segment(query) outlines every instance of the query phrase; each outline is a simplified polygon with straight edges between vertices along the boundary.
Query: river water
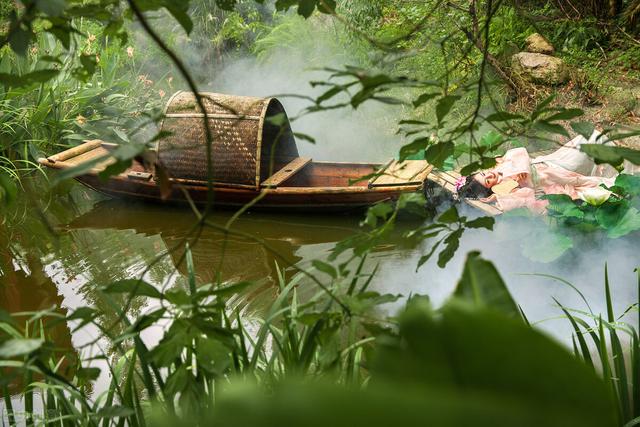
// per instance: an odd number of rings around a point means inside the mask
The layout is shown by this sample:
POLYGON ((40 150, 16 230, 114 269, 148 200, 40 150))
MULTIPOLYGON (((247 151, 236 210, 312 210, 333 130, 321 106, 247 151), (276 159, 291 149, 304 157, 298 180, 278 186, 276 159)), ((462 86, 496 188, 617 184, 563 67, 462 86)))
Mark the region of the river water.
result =
MULTIPOLYGON (((200 283, 248 280, 255 283, 240 298, 255 314, 277 294, 278 267, 290 278, 295 272, 291 265, 310 269, 312 259, 326 259, 335 243, 360 231, 361 216, 246 213, 235 224, 233 228, 267 242, 269 249, 249 238, 228 236, 207 227, 195 242, 190 231, 196 218, 189 209, 108 199, 78 184, 69 184, 50 190, 42 179, 24 181, 25 195, 13 208, 5 211, 0 250, 0 309, 13 313, 52 309, 64 315, 84 305, 109 310, 98 288, 115 280, 142 277, 157 287, 179 286, 185 283, 184 243, 190 241, 197 279, 200 283)), ((594 312, 605 312, 603 283, 605 261, 609 266, 615 310, 620 313, 637 300, 637 278, 633 270, 640 264, 640 242, 637 234, 614 240, 582 235, 575 247, 553 262, 540 262, 548 253, 544 246, 545 232, 537 222, 524 218, 498 219, 494 232, 479 230, 466 232, 459 251, 445 269, 438 268, 433 259, 416 272, 417 261, 428 249, 428 244, 411 247, 402 246, 402 229, 416 224, 405 224, 387 241, 376 246, 368 258, 365 272, 380 266, 371 286, 380 292, 406 295, 427 293, 437 306, 449 296, 461 274, 465 254, 470 250, 480 250, 484 257, 494 262, 529 320, 564 342, 570 343, 570 327, 552 298, 557 299, 570 308, 585 309, 585 304, 575 290, 557 280, 529 274, 540 273, 557 276, 572 282, 584 295, 594 312)), ((92 329, 75 330, 72 324, 63 323, 55 327, 51 336, 57 346, 82 352, 83 345, 98 334, 92 329)), ((222 226, 233 212, 214 212, 212 220, 222 226)), ((150 305, 143 301, 131 307, 133 312, 143 312, 150 305)), ((395 303, 384 308, 392 313, 401 303, 395 303)))

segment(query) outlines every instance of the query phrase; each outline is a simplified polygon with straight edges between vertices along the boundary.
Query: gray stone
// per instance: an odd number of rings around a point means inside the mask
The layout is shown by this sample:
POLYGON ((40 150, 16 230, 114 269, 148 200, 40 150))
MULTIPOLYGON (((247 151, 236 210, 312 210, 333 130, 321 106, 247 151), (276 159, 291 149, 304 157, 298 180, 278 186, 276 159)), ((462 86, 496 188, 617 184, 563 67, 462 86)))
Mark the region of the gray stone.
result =
POLYGON ((552 55, 554 53, 554 49, 553 45, 541 35, 538 33, 533 33, 525 39, 526 47, 526 51, 533 53, 539 53, 548 55, 552 55))
POLYGON ((562 59, 543 54, 527 52, 521 52, 512 56, 512 68, 513 72, 523 78, 532 82, 550 85, 557 85, 565 83, 569 78, 568 68, 562 59))

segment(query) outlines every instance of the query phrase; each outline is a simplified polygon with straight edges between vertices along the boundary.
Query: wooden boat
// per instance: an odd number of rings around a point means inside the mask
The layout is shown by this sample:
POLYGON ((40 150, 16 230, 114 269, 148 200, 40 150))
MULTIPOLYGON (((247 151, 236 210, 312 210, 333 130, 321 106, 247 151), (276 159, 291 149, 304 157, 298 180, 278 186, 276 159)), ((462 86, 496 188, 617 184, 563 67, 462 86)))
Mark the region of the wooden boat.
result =
POLYGON ((154 150, 137 157, 128 170, 102 181, 97 175, 116 159, 111 154, 120 146, 98 140, 86 141, 80 145, 46 158, 39 159, 39 164, 56 169, 68 169, 83 164, 93 164, 91 168, 75 179, 97 191, 113 196, 165 202, 184 202, 190 199, 199 204, 207 203, 208 195, 208 180, 212 179, 213 203, 218 207, 238 207, 254 201, 254 208, 308 210, 313 211, 346 210, 368 206, 378 202, 397 199, 401 194, 422 191, 432 167, 425 160, 391 161, 385 164, 322 162, 299 156, 294 136, 281 103, 275 98, 256 98, 207 93, 202 94, 213 139, 210 149, 210 175, 203 114, 198 107, 193 93, 179 92, 169 98, 160 131, 167 136, 159 140, 154 150), (171 182, 170 187, 158 182, 171 182))

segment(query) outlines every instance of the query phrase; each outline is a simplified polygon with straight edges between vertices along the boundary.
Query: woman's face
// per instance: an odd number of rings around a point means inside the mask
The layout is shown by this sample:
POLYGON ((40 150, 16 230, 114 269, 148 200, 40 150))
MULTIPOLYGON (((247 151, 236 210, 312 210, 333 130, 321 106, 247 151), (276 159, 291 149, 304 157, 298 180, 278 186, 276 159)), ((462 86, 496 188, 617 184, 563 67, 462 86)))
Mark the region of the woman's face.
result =
POLYGON ((487 188, 491 188, 495 185, 501 182, 502 178, 501 174, 492 170, 483 171, 478 173, 474 175, 474 179, 475 179, 482 185, 487 188))

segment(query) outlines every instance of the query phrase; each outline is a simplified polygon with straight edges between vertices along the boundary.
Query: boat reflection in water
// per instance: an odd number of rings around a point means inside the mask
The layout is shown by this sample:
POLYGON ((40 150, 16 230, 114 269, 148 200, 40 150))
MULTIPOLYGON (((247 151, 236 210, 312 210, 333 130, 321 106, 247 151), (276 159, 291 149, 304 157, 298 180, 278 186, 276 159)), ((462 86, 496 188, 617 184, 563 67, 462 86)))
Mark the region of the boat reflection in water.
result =
MULTIPOLYGON (((188 274, 184 259, 185 245, 189 244, 194 262, 195 273, 199 283, 253 281, 260 285, 252 288, 251 293, 276 292, 277 268, 285 269, 285 277, 290 277, 297 271, 292 266, 304 260, 326 256, 335 243, 359 232, 360 216, 312 216, 257 213, 246 213, 233 223, 231 229, 242 234, 227 233, 211 227, 195 228, 196 218, 188 209, 146 204, 132 204, 117 200, 107 200, 96 204, 92 210, 76 218, 64 227, 68 231, 107 229, 115 230, 129 230, 148 237, 159 236, 164 244, 157 252, 158 257, 165 253, 183 277, 188 274)), ((230 211, 216 211, 211 214, 210 221, 223 227, 234 213, 230 211)))

